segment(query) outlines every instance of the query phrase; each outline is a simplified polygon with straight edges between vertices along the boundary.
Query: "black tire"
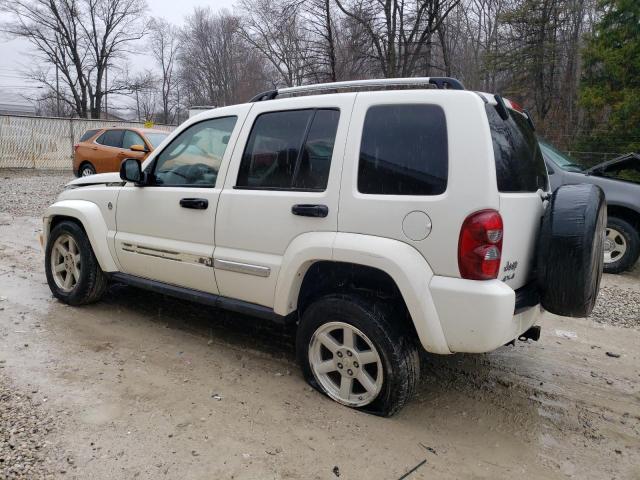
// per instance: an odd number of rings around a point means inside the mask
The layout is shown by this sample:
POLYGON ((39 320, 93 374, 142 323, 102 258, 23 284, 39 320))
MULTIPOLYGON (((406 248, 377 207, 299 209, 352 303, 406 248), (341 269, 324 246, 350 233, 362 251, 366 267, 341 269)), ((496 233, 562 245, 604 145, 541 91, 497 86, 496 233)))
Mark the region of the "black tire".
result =
POLYGON ((640 254, 640 235, 636 229, 627 221, 617 217, 609 216, 607 223, 607 230, 614 229, 622 235, 626 243, 626 249, 625 253, 613 261, 608 263, 604 263, 604 273, 617 274, 631 269, 635 264, 640 254))
POLYGON ((54 227, 48 238, 45 253, 45 271, 48 284, 54 296, 66 304, 77 306, 96 302, 102 297, 108 285, 108 279, 101 269, 95 256, 88 238, 84 230, 77 223, 70 221, 63 221, 54 227), (71 291, 65 291, 57 284, 53 273, 51 260, 53 247, 57 239, 65 234, 71 236, 77 245, 80 256, 80 269, 79 279, 71 291))
POLYGON ((84 162, 80 167, 78 171, 78 177, 86 176, 95 174, 96 170, 94 166, 89 162, 84 162))
POLYGON ((537 261, 538 282, 542 306, 550 312, 559 315, 583 318, 589 316, 595 304, 603 271, 604 231, 606 223, 606 206, 603 191, 595 185, 582 184, 561 186, 555 191, 545 212, 540 233, 537 261))
POLYGON ((413 395, 419 381, 420 371, 419 351, 413 334, 409 334, 397 317, 397 308, 395 311, 386 304, 375 300, 355 295, 336 295, 322 297, 314 302, 304 311, 298 328, 296 343, 297 357, 305 378, 310 385, 325 395, 329 396, 322 386, 316 379, 310 365, 309 350, 311 339, 318 328, 329 322, 342 322, 354 326, 368 337, 378 351, 383 368, 383 381, 380 391, 369 405, 353 407, 366 412, 381 416, 390 416, 397 412, 413 395))

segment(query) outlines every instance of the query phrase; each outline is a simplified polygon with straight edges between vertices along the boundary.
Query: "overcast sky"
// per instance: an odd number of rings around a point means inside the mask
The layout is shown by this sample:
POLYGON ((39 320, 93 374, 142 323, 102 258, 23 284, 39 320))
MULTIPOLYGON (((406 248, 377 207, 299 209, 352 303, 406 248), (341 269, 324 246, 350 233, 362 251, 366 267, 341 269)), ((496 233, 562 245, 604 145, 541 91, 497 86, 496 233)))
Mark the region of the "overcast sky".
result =
MULTIPOLYGON (((32 49, 26 40, 10 40, 0 36, 0 103, 26 103, 22 95, 28 95, 37 92, 22 72, 29 66, 29 62, 33 61, 32 49)), ((177 25, 182 24, 184 17, 192 12, 195 6, 209 6, 216 11, 223 8, 232 9, 235 0, 148 0, 149 14, 155 17, 162 17, 177 25)), ((7 20, 7 15, 0 13, 0 20, 7 20)), ((141 49, 145 47, 146 40, 141 40, 140 45, 141 49)), ((136 67, 131 64, 132 70, 136 67)), ((152 65, 144 65, 148 68, 152 65)))

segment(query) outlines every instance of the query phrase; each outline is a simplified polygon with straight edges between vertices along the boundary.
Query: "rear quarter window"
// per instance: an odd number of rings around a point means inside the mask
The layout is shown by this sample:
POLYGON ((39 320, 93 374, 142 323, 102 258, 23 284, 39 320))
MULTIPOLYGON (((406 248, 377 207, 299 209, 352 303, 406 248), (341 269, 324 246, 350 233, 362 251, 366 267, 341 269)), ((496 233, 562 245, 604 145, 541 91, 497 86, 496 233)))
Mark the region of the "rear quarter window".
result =
POLYGON ((534 192, 539 189, 547 190, 548 186, 547 172, 537 139, 535 134, 524 116, 514 111, 510 111, 509 119, 503 120, 499 115, 494 105, 486 104, 485 106, 490 127, 495 160, 498 190, 505 193, 514 192, 534 192))
POLYGON ((421 104, 373 105, 366 113, 361 142, 358 172, 358 191, 367 194, 400 195, 436 195, 446 191, 448 172, 448 150, 446 121, 443 109, 435 105, 421 104))
POLYGON ((80 142, 84 142, 88 140, 96 134, 99 130, 95 129, 91 130, 86 131, 82 136, 81 135, 80 142))
POLYGON ((122 144, 123 130, 107 130, 95 140, 99 144, 112 147, 121 148, 122 144))

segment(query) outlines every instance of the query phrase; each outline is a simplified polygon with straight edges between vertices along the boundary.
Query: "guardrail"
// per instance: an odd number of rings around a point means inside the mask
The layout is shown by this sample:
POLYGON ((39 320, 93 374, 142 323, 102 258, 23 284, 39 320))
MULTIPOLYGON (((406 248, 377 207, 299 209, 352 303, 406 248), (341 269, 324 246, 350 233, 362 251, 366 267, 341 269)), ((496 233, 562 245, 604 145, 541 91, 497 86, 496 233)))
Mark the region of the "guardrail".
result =
MULTIPOLYGON (((4 115, 0 115, 0 168, 66 169, 70 169, 73 156, 73 145, 78 142, 82 134, 88 130, 93 129, 117 126, 124 127, 144 127, 143 123, 84 119, 4 115)), ((175 126, 157 125, 152 128, 170 131, 174 130, 175 126)))

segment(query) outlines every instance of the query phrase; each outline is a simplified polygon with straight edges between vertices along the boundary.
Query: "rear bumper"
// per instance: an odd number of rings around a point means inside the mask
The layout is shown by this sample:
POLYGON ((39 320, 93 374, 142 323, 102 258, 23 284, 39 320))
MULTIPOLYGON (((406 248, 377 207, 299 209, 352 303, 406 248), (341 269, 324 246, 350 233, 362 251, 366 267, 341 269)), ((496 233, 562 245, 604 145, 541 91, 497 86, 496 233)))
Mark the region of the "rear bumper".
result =
POLYGON ((517 292, 499 280, 477 281, 435 276, 430 281, 430 290, 446 341, 451 352, 462 352, 479 353, 491 351, 511 341, 537 323, 543 311, 540 306, 535 286, 527 286, 517 292))

